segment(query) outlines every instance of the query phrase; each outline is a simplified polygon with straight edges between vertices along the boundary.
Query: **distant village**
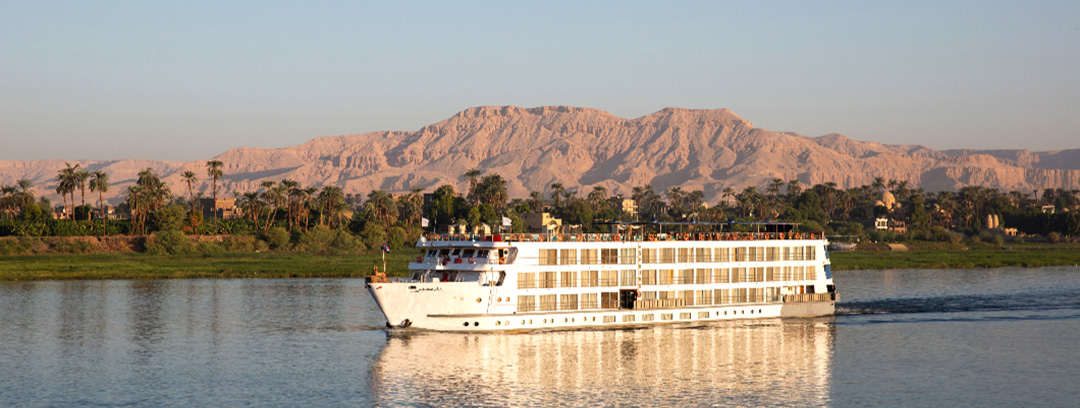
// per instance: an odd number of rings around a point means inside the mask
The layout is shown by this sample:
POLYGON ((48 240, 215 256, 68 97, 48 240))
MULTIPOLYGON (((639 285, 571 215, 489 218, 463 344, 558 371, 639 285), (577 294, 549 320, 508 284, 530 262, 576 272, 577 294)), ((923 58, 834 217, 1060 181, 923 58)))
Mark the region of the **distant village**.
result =
POLYGON ((710 223, 765 220, 798 223, 803 231, 823 231, 835 242, 949 241, 955 243, 968 239, 1003 243, 1008 240, 1027 239, 1055 241, 1080 237, 1080 191, 1059 189, 1025 192, 970 186, 954 191, 929 192, 911 186, 908 181, 876 178, 872 184, 844 190, 829 182, 805 187, 797 180, 774 179, 765 187, 724 188, 721 202, 706 203, 701 190, 687 191, 675 186, 659 193, 650 184, 634 188, 630 195, 612 194, 602 186, 586 191, 567 189, 562 183, 553 183, 544 191, 532 191, 528 197, 508 197, 506 179, 474 168, 461 175, 464 192, 448 184, 426 193, 418 189, 396 195, 379 189, 364 195, 344 194, 338 186, 303 186, 291 180, 264 180, 256 191, 239 192, 230 197, 218 197, 217 181, 222 177, 223 162, 211 160, 202 175, 187 170, 183 175, 186 191, 173 191, 149 168, 139 172, 137 182, 123 193, 124 202, 113 207, 100 199, 110 188, 107 172, 84 170, 76 163, 58 171, 55 189, 64 202, 54 204, 44 197, 35 197, 27 180, 0 187, 0 236, 146 235, 169 231, 198 235, 250 235, 266 238, 277 235, 275 247, 287 246, 313 230, 351 235, 348 246, 371 248, 386 242, 395 248, 410 244, 423 232, 471 234, 512 233, 559 234, 606 232, 608 221, 710 223), (198 183, 210 183, 211 198, 193 194, 198 183))

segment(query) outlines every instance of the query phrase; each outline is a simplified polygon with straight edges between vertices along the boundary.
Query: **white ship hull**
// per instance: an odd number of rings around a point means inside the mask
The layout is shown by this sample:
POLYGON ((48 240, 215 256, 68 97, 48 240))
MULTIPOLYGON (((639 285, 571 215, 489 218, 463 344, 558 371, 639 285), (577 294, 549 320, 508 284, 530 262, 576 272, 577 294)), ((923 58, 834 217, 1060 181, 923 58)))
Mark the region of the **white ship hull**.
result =
POLYGON ((833 315, 836 297, 828 267, 824 239, 788 239, 765 241, 741 241, 573 242, 428 241, 417 244, 429 252, 409 266, 414 273, 410 279, 391 281, 385 279, 369 280, 368 289, 385 316, 388 327, 441 331, 474 332, 620 328, 664 324, 680 324, 730 320, 833 315), (631 262, 599 261, 589 249, 634 254, 631 262), (674 255, 678 249, 697 250, 699 257, 659 259, 652 256, 668 247, 674 255), (799 258, 767 261, 764 255, 754 258, 756 253, 785 254, 784 247, 799 248, 799 258), (566 251, 553 254, 567 254, 552 266, 542 251, 566 251), (714 259, 712 254, 728 251, 744 258, 714 259), (619 282, 597 278, 622 274, 619 282), (590 256, 570 259, 582 249, 590 256), (551 280, 535 280, 537 274, 551 280))

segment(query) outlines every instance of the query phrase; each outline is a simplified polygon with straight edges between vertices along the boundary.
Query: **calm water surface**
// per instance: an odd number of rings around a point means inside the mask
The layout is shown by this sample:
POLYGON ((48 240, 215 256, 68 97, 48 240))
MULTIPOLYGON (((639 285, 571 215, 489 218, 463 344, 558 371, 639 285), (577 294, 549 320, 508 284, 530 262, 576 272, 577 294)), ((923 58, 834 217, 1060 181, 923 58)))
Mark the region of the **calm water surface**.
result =
POLYGON ((835 277, 842 297, 837 316, 815 319, 766 320, 630 330, 557 332, 516 335, 404 334, 382 331, 383 319, 358 280, 235 280, 95 281, 0 283, 0 406, 473 406, 578 405, 681 406, 737 405, 742 406, 1077 406, 1080 401, 1080 268, 1008 269, 983 270, 906 270, 837 272, 835 277))

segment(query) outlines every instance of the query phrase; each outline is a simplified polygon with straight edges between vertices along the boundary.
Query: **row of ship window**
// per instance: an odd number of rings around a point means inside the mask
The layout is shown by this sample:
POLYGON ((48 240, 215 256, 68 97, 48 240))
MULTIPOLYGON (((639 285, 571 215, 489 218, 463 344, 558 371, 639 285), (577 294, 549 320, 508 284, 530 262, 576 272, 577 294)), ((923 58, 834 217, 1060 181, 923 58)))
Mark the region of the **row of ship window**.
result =
MULTIPOLYGON (((645 303, 652 301, 679 301, 668 303, 673 306, 683 307, 688 306, 717 305, 777 302, 782 298, 779 287, 768 287, 766 288, 744 288, 676 291, 642 291, 642 298, 636 302, 645 303)), ((534 295, 517 295, 517 312, 590 310, 597 309, 619 309, 619 292, 614 292, 593 293, 534 295)))
MULTIPOLYGON (((672 263, 745 262, 799 261, 816 259, 816 248, 812 246, 788 246, 782 247, 772 246, 764 247, 685 248, 640 248, 641 263, 672 263)), ((637 248, 618 248, 578 249, 539 249, 538 265, 615 264, 635 264, 639 261, 637 248)))
POLYGON ((763 267, 712 268, 680 269, 637 270, 575 271, 549 272, 518 272, 517 277, 517 289, 524 289, 570 287, 629 287, 638 286, 640 277, 640 285, 702 284, 725 283, 798 281, 815 279, 816 266, 771 266, 763 267))

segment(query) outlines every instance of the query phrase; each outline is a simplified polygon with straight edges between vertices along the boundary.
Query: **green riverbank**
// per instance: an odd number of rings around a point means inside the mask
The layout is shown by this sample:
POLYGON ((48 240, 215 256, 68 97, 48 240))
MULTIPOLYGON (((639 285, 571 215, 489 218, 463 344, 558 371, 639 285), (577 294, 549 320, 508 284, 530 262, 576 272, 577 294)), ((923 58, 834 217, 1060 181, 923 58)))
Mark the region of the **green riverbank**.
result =
MULTIPOLYGON (((369 254, 353 255, 319 255, 269 252, 265 253, 226 253, 210 255, 173 256, 138 254, 29 255, 0 257, 0 281, 87 279, 174 279, 197 278, 356 278, 370 275, 374 265, 383 270, 381 254, 377 252, 369 254)), ((386 264, 392 275, 406 275, 407 263, 417 255, 412 251, 397 251, 386 256, 386 264)))
POLYGON ((906 251, 872 250, 842 251, 829 252, 833 270, 902 269, 980 268, 1009 267, 1033 267, 1075 265, 1080 264, 1080 246, 1073 244, 1066 244, 1022 245, 1005 248, 992 248, 984 247, 941 249, 918 249, 906 251))
MULTIPOLYGON (((318 255, 283 252, 250 253, 232 252, 209 255, 171 256, 130 253, 122 254, 32 255, 0 257, 0 281, 87 279, 174 279, 197 278, 357 278, 369 275, 374 265, 382 269, 381 253, 376 252, 354 255, 318 255)), ((1032 267, 1080 264, 1080 245, 1072 244, 1024 245, 1007 249, 979 247, 967 249, 918 249, 907 251, 865 250, 830 253, 833 270, 927 268, 1032 267)), ((386 264, 392 276, 404 276, 407 272, 407 265, 416 255, 416 251, 396 251, 386 256, 386 264)))

